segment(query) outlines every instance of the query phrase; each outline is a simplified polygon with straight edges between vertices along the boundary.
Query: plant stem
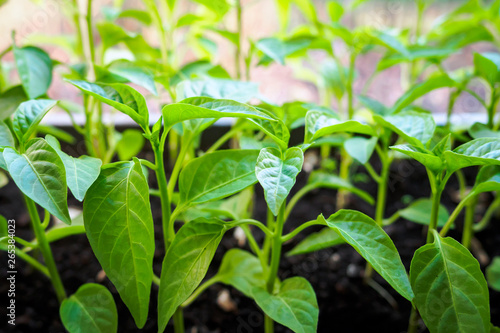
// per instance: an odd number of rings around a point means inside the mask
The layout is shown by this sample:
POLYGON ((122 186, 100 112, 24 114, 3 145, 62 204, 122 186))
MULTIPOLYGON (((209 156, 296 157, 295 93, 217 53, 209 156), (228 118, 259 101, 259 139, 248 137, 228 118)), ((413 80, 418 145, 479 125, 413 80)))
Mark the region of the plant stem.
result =
POLYGON ((412 307, 407 333, 417 333, 418 331, 419 314, 416 308, 414 307, 412 307))
POLYGON ((437 191, 433 191, 432 196, 432 201, 431 218, 428 230, 427 237, 427 243, 429 243, 433 241, 433 236, 434 238, 432 231, 436 230, 437 226, 439 209, 440 205, 441 195, 443 190, 439 183, 436 190, 437 191))
POLYGON ((31 199, 26 196, 24 197, 29 214, 35 236, 38 242, 38 245, 43 257, 48 271, 50 276, 51 281, 56 293, 59 303, 61 303, 67 296, 55 263, 55 262, 49 243, 46 238, 46 236, 41 224, 40 218, 37 211, 36 204, 31 199))
POLYGON ((477 202, 478 198, 477 196, 467 204, 466 209, 462 238, 462 245, 468 249, 470 248, 472 238, 474 234, 473 227, 474 223, 475 209, 477 202))
POLYGON ((494 125, 494 121, 495 109, 497 102, 497 97, 495 93, 494 87, 492 87, 491 99, 490 104, 487 111, 488 111, 488 124, 487 124, 490 129, 493 129, 494 125))
POLYGON ((454 210, 441 230, 440 232, 440 236, 444 237, 447 233, 462 210, 469 201, 475 194, 471 192, 467 196, 463 198, 454 210))
POLYGON ((164 234, 165 252, 173 240, 175 233, 173 227, 173 223, 170 222, 171 214, 171 209, 166 176, 164 163, 163 148, 157 143, 152 143, 155 160, 156 169, 155 171, 157 179, 160 195, 162 216, 163 236, 164 234))
POLYGON ((500 205, 500 196, 497 192, 497 196, 495 199, 488 208, 480 222, 479 222, 473 226, 473 230, 476 232, 484 230, 488 225, 493 214, 499 209, 500 205))
POLYGON ((173 316, 174 330, 175 333, 185 333, 184 323, 183 312, 182 307, 178 307, 175 312, 173 316))
POLYGON ((187 153, 191 146, 193 135, 183 136, 181 143, 181 148, 176 160, 169 180, 168 189, 168 195, 171 197, 173 194, 176 183, 187 153))
MULTIPOLYGON (((341 151, 341 160, 339 173, 339 177, 344 180, 348 181, 349 179, 349 170, 352 163, 352 159, 350 156, 342 146, 341 151)), ((349 192, 349 191, 341 189, 337 192, 337 210, 343 209, 346 205, 346 199, 349 192)))
POLYGON ((237 31, 238 41, 236 46, 235 57, 236 77, 239 81, 241 78, 241 53, 242 31, 242 11, 241 0, 236 0, 236 15, 237 31))
POLYGON ((29 264, 39 271, 43 274, 50 279, 51 277, 49 272, 47 268, 38 261, 23 251, 16 247, 15 250, 16 256, 22 259, 29 264))
POLYGON ((195 301, 197 297, 207 289, 214 284, 219 282, 218 276, 214 276, 199 286, 192 294, 180 307, 184 308, 188 306, 195 301))
POLYGON ((241 123, 234 124, 232 128, 217 140, 206 152, 206 153, 210 153, 215 151, 219 148, 227 141, 232 138, 235 134, 239 133, 240 129, 244 123, 240 122, 241 123))

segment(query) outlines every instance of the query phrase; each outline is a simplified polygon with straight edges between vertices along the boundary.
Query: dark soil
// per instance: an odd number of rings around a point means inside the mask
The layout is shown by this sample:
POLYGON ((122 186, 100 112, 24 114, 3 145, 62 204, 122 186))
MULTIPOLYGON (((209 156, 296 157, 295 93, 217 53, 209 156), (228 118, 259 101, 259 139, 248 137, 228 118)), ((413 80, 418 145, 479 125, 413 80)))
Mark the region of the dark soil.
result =
MULTIPOLYGON (((349 246, 344 245, 305 255, 282 258, 279 274, 281 279, 293 276, 302 276, 309 280, 316 291, 320 311, 318 332, 406 332, 411 308, 410 303, 398 295, 380 276, 375 276, 375 280, 388 291, 397 302, 397 309, 393 307, 371 287, 364 284, 362 278, 365 266, 364 260, 349 246)), ((184 312, 187 332, 207 332, 247 333, 263 331, 263 316, 253 301, 230 287, 217 285, 210 288, 184 312), (217 305, 216 300, 222 289, 227 289, 238 309, 227 313, 217 305)), ((16 298, 17 324, 14 329, 7 324, 5 318, 6 296, 1 306, 0 332, 43 332, 56 333, 65 331, 60 322, 58 304, 50 282, 43 276, 19 259, 17 263, 16 298)), ((94 282, 102 283, 112 291, 118 308, 119 322, 119 332, 138 332, 133 319, 113 286, 107 278, 100 277, 101 267, 92 252, 85 235, 70 237, 53 243, 52 248, 62 279, 68 293, 72 295, 83 283, 94 282)), ((406 198, 428 197, 430 192, 426 172, 419 164, 406 161, 395 162, 392 168, 386 217, 404 207, 406 198)), ((288 232, 306 221, 314 219, 322 212, 326 217, 335 212, 335 190, 319 190, 305 197, 296 207, 285 227, 288 232)), ((384 229, 393 240, 407 269, 415 250, 425 243, 424 226, 400 220, 384 229)), ((12 181, 7 186, 0 190, 0 215, 16 219, 16 236, 31 240, 32 235, 21 195, 12 181)), ((488 229, 476 235, 485 252, 492 258, 500 255, 500 221, 494 219, 488 229)), ((154 261, 154 270, 159 276, 163 254, 159 199, 152 198, 153 215, 156 225, 157 250, 154 261)), ((223 239, 212 264, 208 276, 215 273, 225 252, 239 245, 230 231, 223 239)), ((141 332, 157 332, 156 319, 157 287, 153 286, 151 295, 150 318, 141 332)), ((500 325, 500 292, 490 291, 491 316, 493 324, 500 325)), ((262 192, 257 185, 255 205, 255 218, 264 221, 266 208, 262 192)), ((450 192, 443 194, 443 202, 451 213, 457 203, 452 199, 457 188, 456 180, 452 179, 448 187, 450 192)), ((374 208, 352 195, 348 208, 359 210, 373 217, 374 208)), ((310 228, 285 247, 284 252, 290 249, 309 233, 319 229, 310 228)), ((376 197, 376 188, 372 182, 356 184, 376 197)), ((294 189, 298 189, 305 183, 307 176, 301 172, 294 189)), ((2 281, 0 288, 0 295, 7 295, 8 284, 2 281)), ((474 170, 465 170, 470 185, 474 178, 474 170)), ((450 234, 460 238, 461 224, 450 234)), ((290 332, 285 328, 276 324, 276 332, 290 332)), ((0 280, 6 281, 6 269, 0 271, 0 280)), ((0 257, 1 263, 6 263, 7 257, 3 253, 0 257)), ((146 148, 142 157, 152 159, 146 148)), ((69 204, 78 207, 79 203, 73 199, 69 204)), ((488 203, 492 198, 487 196, 483 199, 488 203)), ((361 166, 358 172, 364 172, 361 166)))

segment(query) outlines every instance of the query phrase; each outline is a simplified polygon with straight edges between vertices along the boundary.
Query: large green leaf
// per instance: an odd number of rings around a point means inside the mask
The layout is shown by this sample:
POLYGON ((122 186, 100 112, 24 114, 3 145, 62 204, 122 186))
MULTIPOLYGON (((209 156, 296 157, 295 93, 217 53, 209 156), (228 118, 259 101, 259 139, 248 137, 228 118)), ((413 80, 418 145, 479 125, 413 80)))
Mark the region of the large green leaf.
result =
POLYGON ((247 82, 224 79, 207 78, 203 80, 199 79, 182 81, 177 87, 177 98, 184 99, 194 97, 208 97, 216 99, 227 99, 236 101, 242 103, 247 103, 253 98, 259 96, 258 84, 253 82, 247 82))
POLYGON ((319 313, 316 296, 312 287, 308 281, 301 277, 293 277, 283 281, 279 287, 279 291, 275 294, 271 294, 265 289, 261 287, 255 287, 252 292, 253 297, 260 308, 272 319, 298 333, 313 333, 317 331, 317 325, 319 313))
POLYGON ((52 67, 53 69, 52 61, 46 52, 36 47, 30 46, 19 48, 13 44, 13 50, 16 64, 23 88, 29 98, 34 99, 46 94, 52 80, 52 67))
POLYGON ((28 140, 33 132, 36 131, 37 126, 50 109, 51 110, 58 102, 51 100, 31 100, 21 103, 19 107, 14 114, 13 125, 14 130, 20 141, 25 142, 28 140))
POLYGON ((155 95, 158 95, 154 80, 154 75, 148 68, 139 66, 130 61, 124 60, 118 60, 110 64, 106 69, 111 73, 117 75, 125 79, 146 89, 155 95))
POLYGON ((100 101, 109 105, 124 113, 130 117, 145 130, 149 125, 149 114, 145 99, 141 94, 131 87, 125 84, 120 83, 105 85, 97 84, 84 81, 74 80, 66 80, 85 93, 96 98, 100 101))
POLYGON ((422 146, 428 142, 433 136, 436 126, 434 119, 432 114, 426 112, 408 111, 404 111, 397 114, 383 117, 374 114, 374 120, 386 128, 396 133, 412 145, 418 146, 422 146))
POLYGON ((0 94, 0 120, 4 120, 9 117, 14 113, 21 103, 28 99, 22 85, 18 85, 11 88, 7 90, 0 94))
POLYGON ((136 160, 132 162, 113 164, 102 169, 100 175, 87 192, 83 207, 84 221, 87 236, 94 252, 102 267, 132 314, 138 327, 143 327, 147 319, 151 286, 153 277, 152 262, 155 249, 153 220, 149 200, 149 191, 147 182, 140 163, 136 160))
POLYGON ((286 199, 291 189, 295 183, 296 177, 301 170, 304 158, 302 149, 295 147, 291 147, 284 154, 279 150, 275 148, 263 148, 260 152, 255 170, 256 175, 259 182, 264 189, 265 198, 271 212, 276 216, 280 208, 286 199))
MULTIPOLYGON (((399 211, 398 214, 405 219, 418 224, 429 225, 431 218, 432 202, 433 201, 427 198, 423 198, 414 201, 407 207, 399 211)), ((444 226, 450 216, 446 208, 442 205, 440 205, 438 215, 438 226, 440 227, 444 226)))
POLYGON ((163 262, 161 276, 158 300, 158 322, 159 332, 163 332, 171 317, 179 306, 191 295, 205 276, 211 261, 220 242, 224 234, 228 227, 223 221, 215 219, 208 220, 203 218, 199 218, 183 225, 176 235, 166 254, 163 262))
POLYGON ((255 168, 259 151, 257 150, 223 150, 206 154, 190 161, 183 169, 180 174, 179 183, 179 187, 180 199, 179 206, 197 204, 209 201, 220 199, 236 193, 252 185, 257 182, 255 175, 255 168))
POLYGON ((249 105, 244 104, 229 100, 222 100, 205 97, 183 99, 181 102, 167 105, 163 107, 162 112, 165 126, 172 126, 177 123, 187 120, 201 118, 222 118, 226 117, 267 119, 273 121, 275 119, 267 114, 249 105))
POLYGON ((412 103, 417 99, 430 92, 437 89, 445 87, 452 87, 456 85, 456 82, 452 80, 448 75, 442 75, 429 78, 423 82, 417 84, 412 87, 399 98, 394 105, 391 113, 395 113, 401 110, 412 103))
POLYGON ((289 256, 311 253, 317 251, 345 243, 344 239, 334 230, 330 228, 325 228, 320 231, 313 233, 309 235, 305 238, 291 250, 285 255, 289 256))
POLYGON ((308 112, 307 112, 305 120, 305 142, 309 143, 323 136, 340 132, 349 132, 370 135, 375 135, 374 129, 368 125, 363 124, 355 120, 341 121, 335 115, 322 111, 313 110, 308 112))
POLYGON ((118 316, 116 306, 112 295, 107 288, 99 284, 91 283, 83 284, 73 295, 63 301, 60 308, 60 316, 66 330, 71 333, 85 333, 89 332, 102 333, 108 333, 117 332, 118 320, 118 316))
POLYGON ((344 142, 344 147, 347 153, 361 164, 364 164, 368 162, 374 150, 377 143, 378 139, 377 137, 373 137, 369 139, 362 137, 354 137, 350 138, 344 142))
POLYGON ((326 219, 321 215, 318 218, 318 222, 325 223, 334 230, 364 258, 368 261, 377 272, 397 291, 408 300, 412 301, 414 295, 405 269, 402 263, 398 252, 391 239, 375 221, 369 217, 359 212, 350 210, 341 210, 326 219))
POLYGON ((425 245, 417 250, 411 263, 410 274, 411 284, 415 293, 415 304, 426 325, 432 333, 437 332, 489 332, 490 323, 488 287, 483 274, 477 261, 468 250, 455 240, 449 237, 441 238, 436 231, 433 243, 425 245))
POLYGON ((27 143, 25 152, 21 154, 11 148, 5 148, 3 154, 9 173, 19 189, 27 196, 65 223, 70 224, 71 220, 68 212, 66 174, 63 163, 53 148, 45 141, 45 140, 37 138, 32 140, 27 143))
POLYGON ((221 282, 232 286, 244 294, 248 297, 252 298, 252 291, 254 287, 259 285, 263 287, 265 284, 265 275, 264 275, 261 263, 257 257, 246 251, 239 249, 230 249, 224 256, 218 272, 214 278, 221 282))
POLYGON ((442 153, 447 163, 448 171, 455 171, 462 168, 477 165, 500 165, 500 138, 480 138, 468 142, 456 148, 452 151, 446 151, 442 153))
POLYGON ((436 173, 443 170, 445 166, 441 158, 435 155, 431 152, 423 148, 410 145, 397 145, 395 146, 391 146, 390 148, 401 153, 406 155, 416 160, 428 168, 436 173))
POLYGON ((61 159, 64 165, 66 172, 66 180, 69 188, 77 200, 82 201, 87 191, 99 175, 102 162, 100 159, 87 156, 80 156, 78 159, 68 155, 61 150, 60 145, 56 138, 50 135, 46 135, 46 140, 53 149, 54 149, 61 159))

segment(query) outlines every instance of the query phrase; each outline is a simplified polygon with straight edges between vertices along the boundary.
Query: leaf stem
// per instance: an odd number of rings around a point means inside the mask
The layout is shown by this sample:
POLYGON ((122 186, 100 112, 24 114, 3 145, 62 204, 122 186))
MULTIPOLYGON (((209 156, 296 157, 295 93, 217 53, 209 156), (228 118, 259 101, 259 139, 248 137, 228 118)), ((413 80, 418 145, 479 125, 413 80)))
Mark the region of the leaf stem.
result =
POLYGON ((471 200, 469 201, 466 207, 466 211, 464 220, 464 224, 462 238, 462 245, 468 249, 470 248, 472 238, 474 234, 473 227, 474 223, 475 209, 477 203, 478 197, 476 196, 471 200))
POLYGON ((475 192, 471 192, 464 198, 463 198, 454 210, 443 227, 440 232, 440 236, 442 237, 446 236, 446 235, 448 231, 454 223, 454 222, 462 210, 466 205, 469 201, 469 200, 475 196, 475 192))
POLYGON ((500 206, 500 196, 497 192, 497 196, 495 199, 490 205, 486 211, 483 217, 480 222, 479 222, 473 226, 473 230, 476 232, 484 230, 488 225, 494 212, 496 212, 500 206))
POLYGON ((274 234, 272 231, 267 228, 264 224, 259 221, 252 219, 241 219, 243 220, 238 220, 231 223, 231 226, 251 225, 253 225, 258 227, 268 236, 272 237, 274 234))
POLYGON ((184 308, 188 306, 194 302, 198 296, 211 286, 219 282, 220 282, 218 276, 215 276, 202 283, 180 307, 184 308))
POLYGON ((281 242, 284 243, 290 240, 302 231, 307 228, 311 226, 320 225, 327 225, 324 223, 318 222, 317 220, 313 220, 302 224, 291 232, 286 235, 281 237, 281 242))
POLYGON ((163 148, 156 143, 152 142, 153 149, 155 160, 156 169, 155 171, 157 179, 160 195, 161 202, 162 220, 163 231, 165 247, 165 252, 173 240, 175 233, 170 221, 171 219, 171 209, 169 195, 167 188, 167 182, 164 163, 163 148))
POLYGON ((33 230, 46 265, 47 269, 49 273, 50 279, 55 290, 59 303, 61 303, 67 296, 55 263, 55 261, 49 243, 46 238, 37 210, 36 205, 31 199, 26 196, 24 197, 29 214, 33 230))

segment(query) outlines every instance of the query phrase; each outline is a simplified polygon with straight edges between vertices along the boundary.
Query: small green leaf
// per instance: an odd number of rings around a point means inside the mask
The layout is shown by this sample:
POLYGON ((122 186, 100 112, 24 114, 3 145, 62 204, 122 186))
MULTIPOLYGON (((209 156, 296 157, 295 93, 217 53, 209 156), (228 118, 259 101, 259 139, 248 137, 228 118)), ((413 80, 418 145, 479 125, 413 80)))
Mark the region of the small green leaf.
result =
POLYGON ((113 164, 101 169, 100 175, 87 192, 83 208, 85 229, 91 246, 102 267, 134 317, 137 327, 142 328, 147 320, 151 287, 153 275, 152 262, 155 249, 154 234, 154 228, 149 199, 149 188, 140 163, 136 160, 132 162, 113 164))
POLYGON ((356 187, 348 181, 331 173, 320 171, 313 171, 309 177, 308 181, 308 185, 314 185, 318 187, 334 189, 344 189, 358 196, 367 202, 373 205, 374 201, 372 196, 366 192, 356 187))
POLYGON ((67 193, 66 174, 64 165, 57 153, 45 140, 39 138, 31 140, 27 143, 25 153, 21 154, 11 148, 6 148, 3 152, 3 156, 5 160, 9 173, 19 189, 27 196, 65 223, 70 224, 71 220, 69 216, 67 201, 67 193))
MULTIPOLYGON (((398 212, 401 217, 412 222, 421 224, 425 225, 429 225, 431 219, 432 201, 427 198, 419 199, 413 202, 407 207, 403 209, 398 212)), ((440 205, 438 213, 438 226, 441 227, 446 223, 449 217, 449 214, 446 208, 442 205, 440 205)))
POLYGON ((154 75, 149 69, 137 65, 132 62, 125 60, 120 60, 112 62, 107 69, 108 71, 125 79, 146 89, 155 95, 158 95, 154 80, 154 75))
POLYGON ((496 131, 494 131, 484 124, 476 122, 470 127, 468 131, 470 136, 474 139, 482 138, 487 137, 496 138, 500 138, 500 132, 496 131))
POLYGON ((374 136, 375 133, 371 127, 354 120, 340 121, 335 115, 322 111, 314 110, 307 112, 305 120, 305 142, 309 143, 323 136, 340 132, 347 132, 363 134, 374 136))
POLYGON ((437 173, 443 170, 445 166, 440 157, 436 156, 426 149, 409 145, 399 145, 395 146, 391 146, 390 148, 401 153, 406 155, 416 160, 434 172, 437 173))
MULTIPOLYGON (((272 139, 278 146, 284 150, 287 149, 290 137, 290 132, 283 121, 279 120, 275 121, 271 121, 266 119, 249 119, 247 120, 254 124, 272 139)), ((258 108, 257 109, 262 111, 262 109, 258 108)))
POLYGON ((255 175, 255 168, 259 151, 257 150, 223 150, 206 154, 190 161, 183 169, 180 174, 179 180, 180 206, 196 204, 219 199, 232 195, 252 185, 257 182, 255 175))
POLYGON ((415 293, 415 304, 426 325, 431 332, 489 332, 490 322, 488 287, 478 262, 465 247, 450 237, 442 238, 435 232, 434 243, 424 245, 416 251, 411 263, 410 274, 411 284, 415 293))
POLYGON ((496 138, 480 138, 468 142, 458 147, 452 151, 445 151, 443 155, 447 163, 448 170, 451 172, 466 167, 478 165, 500 165, 500 139, 496 138))
POLYGON ((28 99, 24 91, 23 86, 19 85, 11 88, 7 90, 0 94, 0 120, 4 120, 8 118, 16 111, 20 104, 28 99))
POLYGON ((250 298, 252 297, 252 291, 255 286, 259 285, 263 287, 265 284, 265 276, 263 272, 261 263, 257 257, 246 251, 239 249, 230 249, 224 256, 218 272, 214 278, 221 282, 232 286, 250 298))
POLYGON ((408 111, 404 111, 397 114, 383 117, 374 114, 374 120, 386 128, 396 133, 403 138, 409 143, 415 146, 422 146, 428 142, 433 136, 436 126, 434 119, 432 114, 426 112, 408 111))
POLYGON ((1 146, 8 147, 15 147, 15 141, 10 130, 10 129, 5 122, 0 120, 0 148, 1 146))
POLYGON ((134 89, 128 85, 119 83, 106 85, 101 85, 84 81, 72 80, 66 80, 85 93, 94 97, 100 101, 109 105, 124 113, 130 117, 145 130, 149 125, 149 112, 144 97, 134 89))
POLYGON ((417 84, 412 87, 400 97, 394 105, 392 109, 391 113, 396 113, 412 103, 413 102, 420 97, 434 90, 445 87, 451 87, 456 86, 456 82, 447 75, 442 75, 440 76, 432 77, 423 82, 417 84))
POLYGON ((472 191, 477 194, 484 192, 496 191, 500 191, 500 166, 496 165, 489 165, 481 168, 478 174, 472 191))
POLYGON ((71 333, 84 333, 88 332, 103 333, 108 333, 117 332, 118 320, 118 316, 116 306, 112 295, 107 288, 101 285, 93 283, 87 283, 78 288, 76 293, 63 301, 60 308, 60 316, 66 330, 71 333))
POLYGON ((119 159, 123 161, 127 161, 136 156, 143 148, 145 143, 145 139, 142 132, 138 130, 132 129, 127 129, 121 133, 121 136, 116 146, 116 150, 118 154, 119 159))
POLYGON ((230 100, 222 100, 205 97, 200 97, 196 98, 189 98, 177 103, 167 105, 163 107, 162 112, 165 126, 172 126, 177 123, 187 120, 201 118, 222 118, 226 117, 267 119, 272 121, 276 120, 267 114, 262 112, 251 106, 230 100))
POLYGON ((207 78, 203 80, 199 79, 182 81, 176 88, 178 99, 184 99, 194 97, 208 97, 216 99, 224 99, 233 100, 242 103, 247 103, 253 98, 259 96, 258 84, 253 82, 247 82, 224 79, 207 78))
POLYGON ((389 114, 391 110, 384 105, 378 101, 374 99, 367 96, 363 96, 359 95, 357 98, 365 107, 377 114, 381 116, 384 116, 389 114))
POLYGON ((255 287, 252 292, 253 296, 258 306, 272 319, 298 333, 313 333, 317 331, 317 327, 319 312, 316 296, 312 287, 308 281, 301 277, 293 277, 283 281, 279 287, 279 291, 275 294, 271 294, 265 289, 261 287, 255 287))
POLYGON ((25 142, 30 138, 31 134, 35 131, 37 126, 43 118, 58 102, 51 100, 31 100, 21 103, 19 107, 16 111, 14 115, 13 124, 14 130, 20 141, 25 142))
POLYGON ((285 255, 290 256, 310 253, 317 251, 339 245, 345 243, 344 239, 334 230, 330 228, 325 228, 320 231, 311 234, 306 237, 290 251, 285 255))
POLYGON ((499 82, 500 78, 500 56, 496 53, 487 52, 483 53, 474 53, 474 63, 475 73, 479 76, 483 78, 488 82, 491 87, 495 87, 495 83, 499 82))
POLYGON ((223 221, 215 219, 209 220, 203 218, 199 218, 183 225, 176 235, 165 256, 162 267, 160 284, 158 298, 158 332, 163 332, 172 316, 176 310, 193 292, 198 286, 206 274, 211 261, 220 242, 225 232, 228 228, 223 221))
POLYGON ((260 40, 255 44, 256 48, 263 52, 267 57, 277 62, 282 65, 286 64, 285 63, 285 58, 290 55, 296 52, 304 49, 308 47, 311 43, 311 39, 307 38, 302 38, 300 37, 287 40, 281 40, 277 38, 271 37, 273 38, 265 38, 260 40))
POLYGON ((52 80, 52 70, 53 68, 52 61, 47 53, 39 48, 30 46, 19 48, 15 45, 13 45, 13 50, 16 64, 21 82, 25 92, 29 99, 34 99, 46 94, 52 80))
POLYGON ((257 160, 257 164, 255 169, 255 173, 259 182, 264 189, 265 198, 271 212, 276 216, 280 208, 287 197, 291 189, 295 183, 296 177, 302 168, 303 160, 303 153, 301 149, 296 147, 292 147, 287 150, 283 156, 281 151, 275 148, 263 148, 260 152, 257 160))
POLYGON ((486 269, 486 277, 489 285, 493 290, 500 291, 500 257, 498 256, 493 258, 492 262, 486 269))
POLYGON ((379 274, 398 292, 411 302, 414 296, 405 268, 402 263, 398 252, 391 239, 379 225, 371 218, 359 212, 350 210, 341 210, 326 219, 321 215, 318 218, 318 222, 325 223, 336 232, 362 256, 366 259, 379 274))
POLYGON ((338 22, 342 16, 344 12, 344 10, 341 4, 336 1, 329 1, 327 4, 328 13, 331 21, 336 22, 338 22))
POLYGON ((87 191, 99 175, 101 164, 102 166, 102 161, 99 159, 87 156, 80 156, 78 159, 68 155, 61 150, 60 145, 56 138, 47 134, 46 139, 47 143, 54 149, 61 159, 64 165, 66 172, 66 180, 69 188, 77 200, 82 201, 87 191))
POLYGON ((377 143, 378 139, 377 137, 373 137, 368 139, 361 137, 354 137, 349 139, 344 142, 344 147, 347 153, 361 164, 364 164, 368 162, 374 150, 377 143))

